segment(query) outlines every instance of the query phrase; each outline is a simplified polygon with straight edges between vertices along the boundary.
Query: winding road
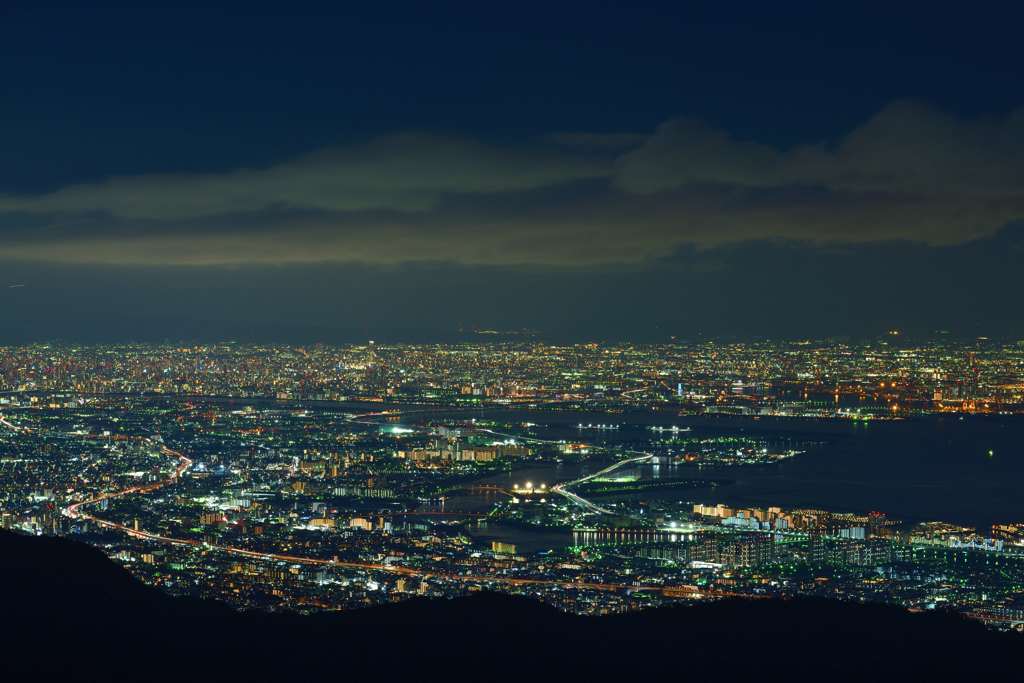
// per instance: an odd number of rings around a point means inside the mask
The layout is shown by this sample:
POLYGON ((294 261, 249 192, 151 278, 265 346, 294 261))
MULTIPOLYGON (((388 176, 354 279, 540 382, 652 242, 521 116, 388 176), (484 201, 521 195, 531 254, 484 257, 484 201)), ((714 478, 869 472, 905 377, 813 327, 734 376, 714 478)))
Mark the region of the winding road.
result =
MULTIPOLYGON (((130 537, 173 546, 191 547, 238 557, 311 566, 322 566, 387 573, 423 579, 436 579, 467 583, 486 583, 509 586, 541 586, 602 591, 654 591, 677 597, 727 597, 740 595, 723 591, 703 589, 691 586, 634 585, 521 577, 486 574, 440 572, 392 564, 317 558, 287 554, 261 552, 233 546, 212 544, 194 539, 173 537, 137 529, 99 517, 83 509, 104 501, 132 495, 146 494, 176 483, 194 462, 185 455, 147 437, 142 437, 150 444, 157 447, 162 454, 177 459, 178 463, 172 473, 160 481, 98 494, 64 507, 61 513, 71 519, 89 521, 103 528, 123 533, 130 537)), ((641 461, 652 456, 644 455, 621 461, 591 475, 554 487, 557 492, 580 505, 598 512, 607 513, 604 509, 565 489, 571 485, 578 484, 632 462, 641 461)), ((29 433, 30 429, 16 425, 0 416, 0 424, 19 433, 29 433)), ((354 416, 353 420, 386 414, 392 415, 396 413, 370 413, 354 416)))
MULTIPOLYGON (((570 488, 607 474, 629 464, 643 462, 654 458, 653 454, 640 451, 625 450, 632 456, 616 462, 605 468, 593 473, 577 479, 552 486, 550 490, 577 505, 594 513, 609 515, 621 514, 598 505, 569 490, 570 488)), ((494 435, 533 443, 552 444, 562 443, 558 441, 528 437, 503 433, 481 427, 478 431, 494 435)))

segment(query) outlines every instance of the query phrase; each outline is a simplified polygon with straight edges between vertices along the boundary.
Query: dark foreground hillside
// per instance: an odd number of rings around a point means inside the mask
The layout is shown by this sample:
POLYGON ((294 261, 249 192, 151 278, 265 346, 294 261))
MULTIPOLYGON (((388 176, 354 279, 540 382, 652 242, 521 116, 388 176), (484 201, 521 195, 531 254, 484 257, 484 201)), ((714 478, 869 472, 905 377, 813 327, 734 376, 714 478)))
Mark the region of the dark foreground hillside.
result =
POLYGON ((943 614, 911 614, 895 608, 848 605, 813 600, 736 602, 659 609, 620 617, 588 618, 564 614, 534 601, 487 593, 459 600, 419 600, 347 613, 308 617, 237 613, 217 603, 172 598, 137 582, 97 550, 73 541, 0 533, 0 605, 3 611, 0 673, 26 675, 41 680, 324 680, 413 678, 417 680, 574 679, 612 674, 634 677, 655 675, 690 681, 697 677, 722 681, 755 675, 758 680, 825 680, 844 679, 911 680, 997 674, 1016 677, 1024 638, 991 632, 975 623, 943 614))

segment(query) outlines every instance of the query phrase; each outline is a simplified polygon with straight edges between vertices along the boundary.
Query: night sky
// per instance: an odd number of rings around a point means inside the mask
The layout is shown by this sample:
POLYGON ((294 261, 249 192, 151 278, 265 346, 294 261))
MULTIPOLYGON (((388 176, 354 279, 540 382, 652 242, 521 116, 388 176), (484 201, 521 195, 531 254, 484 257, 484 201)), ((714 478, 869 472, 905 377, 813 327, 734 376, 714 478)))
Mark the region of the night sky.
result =
POLYGON ((1024 261, 1024 66, 1019 33, 1024 11, 1011 5, 864 4, 730 3, 550 3, 381 3, 379 8, 325 10, 299 3, 158 9, 0 6, 0 344, 55 339, 90 341, 236 339, 289 342, 457 339, 473 328, 537 330, 547 337, 578 340, 731 337, 875 336, 894 326, 917 334, 946 329, 957 335, 1024 335, 1021 274, 1024 261))

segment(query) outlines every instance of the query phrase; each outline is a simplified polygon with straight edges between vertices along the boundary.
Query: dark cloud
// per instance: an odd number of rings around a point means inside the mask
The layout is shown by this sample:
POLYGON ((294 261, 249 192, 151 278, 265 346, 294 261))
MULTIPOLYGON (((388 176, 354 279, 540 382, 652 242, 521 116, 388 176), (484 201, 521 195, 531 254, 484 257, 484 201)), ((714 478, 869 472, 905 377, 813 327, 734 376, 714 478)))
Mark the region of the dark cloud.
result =
POLYGON ((266 168, 203 174, 140 175, 65 187, 48 194, 0 196, 0 258, 36 262, 161 265, 453 262, 466 265, 555 265, 581 267, 645 262, 688 244, 705 247, 768 239, 787 239, 828 245, 904 239, 936 245, 961 243, 991 234, 1024 215, 1024 109, 999 117, 963 120, 915 102, 896 102, 834 142, 801 144, 785 149, 741 139, 699 121, 670 120, 648 136, 574 133, 549 136, 520 145, 495 145, 452 136, 401 134, 319 152, 266 168))
POLYGON ((610 338, 650 340, 707 335, 785 337, 831 335, 872 336, 894 326, 921 333, 944 328, 958 334, 1024 335, 1024 323, 1019 314, 1019 265, 1024 259, 1024 225, 1012 226, 990 237, 958 245, 930 246, 908 241, 826 246, 775 240, 706 247, 684 246, 643 264, 572 268, 540 266, 480 266, 422 262, 397 265, 337 264, 270 266, 150 267, 3 263, 6 280, 26 287, 0 290, 0 344, 59 337, 86 340, 240 339, 297 342, 341 342, 361 339, 432 340, 460 338, 459 328, 539 329, 549 338, 572 340, 610 338))
POLYGON ((498 147, 463 138, 418 134, 399 134, 344 148, 328 149, 267 168, 243 169, 225 173, 148 175, 108 179, 104 182, 69 186, 48 194, 33 196, 8 196, 0 198, 0 210, 63 215, 100 211, 120 219, 176 221, 284 206, 302 209, 342 212, 385 208, 413 212, 430 210, 444 193, 489 193, 527 189, 583 178, 608 175, 608 162, 582 154, 569 154, 546 148, 498 147))
POLYGON ((620 158, 616 182, 626 192, 653 194, 707 182, 743 191, 754 187, 774 191, 756 195, 746 194, 743 206, 750 212, 745 226, 741 216, 720 212, 725 239, 751 235, 836 240, 916 239, 930 243, 957 243, 990 233, 1024 213, 1024 108, 1003 117, 963 121, 919 103, 904 101, 892 104, 835 143, 799 145, 785 151, 738 139, 697 122, 680 120, 664 123, 646 143, 620 158))
POLYGON ((816 185, 837 191, 903 193, 926 196, 950 191, 966 197, 991 198, 1020 197, 1024 189, 1020 180, 1024 166, 1024 108, 1003 116, 964 121, 917 102, 901 101, 891 104, 833 144, 802 144, 785 150, 738 139, 697 121, 675 120, 663 124, 646 142, 620 159, 617 181, 625 191, 648 193, 700 182, 765 187, 816 185))

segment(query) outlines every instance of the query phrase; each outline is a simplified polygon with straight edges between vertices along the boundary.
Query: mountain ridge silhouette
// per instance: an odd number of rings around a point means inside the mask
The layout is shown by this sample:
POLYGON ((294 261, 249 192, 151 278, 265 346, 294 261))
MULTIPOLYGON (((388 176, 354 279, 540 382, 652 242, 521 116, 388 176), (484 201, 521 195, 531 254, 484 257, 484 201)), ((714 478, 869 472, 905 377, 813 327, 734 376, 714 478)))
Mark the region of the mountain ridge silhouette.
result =
POLYGON ((0 600, 7 624, 0 670, 9 674, 44 676, 51 680, 263 680, 422 676, 451 681, 589 675, 706 675, 728 680, 742 676, 785 677, 791 680, 854 679, 993 674, 1013 673, 1024 637, 992 631, 977 623, 949 613, 913 614, 893 606, 850 604, 817 599, 730 601, 662 607, 628 614, 592 617, 569 614, 530 598, 485 592, 454 599, 412 598, 403 602, 346 611, 307 615, 240 611, 215 601, 171 596, 138 581, 96 548, 68 539, 0 532, 0 600))

